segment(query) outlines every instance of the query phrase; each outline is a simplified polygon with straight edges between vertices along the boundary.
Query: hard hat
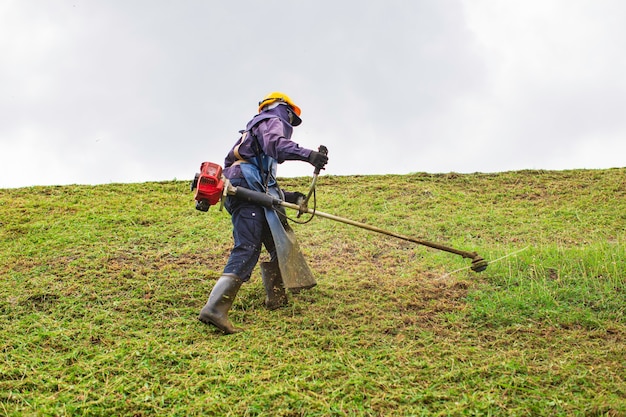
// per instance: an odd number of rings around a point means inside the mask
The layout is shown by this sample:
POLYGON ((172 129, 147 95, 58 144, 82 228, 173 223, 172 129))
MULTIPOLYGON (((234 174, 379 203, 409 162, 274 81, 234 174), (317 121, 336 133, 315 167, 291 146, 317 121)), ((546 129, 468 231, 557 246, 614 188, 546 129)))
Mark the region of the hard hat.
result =
POLYGON ((258 111, 261 112, 264 107, 270 105, 274 103, 280 102, 288 104, 293 110, 296 115, 300 117, 301 110, 298 106, 294 104, 290 97, 283 93, 279 92, 272 92, 267 95, 263 100, 259 102, 259 106, 258 111))

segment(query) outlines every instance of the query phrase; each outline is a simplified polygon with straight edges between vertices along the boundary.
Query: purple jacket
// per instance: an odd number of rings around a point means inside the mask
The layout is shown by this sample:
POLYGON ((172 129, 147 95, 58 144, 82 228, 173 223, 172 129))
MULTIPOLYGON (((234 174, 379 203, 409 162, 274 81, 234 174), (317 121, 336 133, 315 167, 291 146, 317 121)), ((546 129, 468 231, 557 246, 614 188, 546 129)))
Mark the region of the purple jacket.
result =
POLYGON ((257 115, 247 124, 246 129, 250 132, 241 145, 237 142, 226 156, 224 164, 224 176, 230 179, 243 178, 239 165, 234 163, 237 161, 234 151, 239 144, 238 152, 243 159, 252 163, 256 163, 255 144, 255 135, 263 153, 276 160, 279 164, 287 160, 298 160, 307 161, 312 150, 301 147, 291 140, 293 128, 288 122, 288 114, 285 106, 280 105, 275 108, 261 112, 257 115))

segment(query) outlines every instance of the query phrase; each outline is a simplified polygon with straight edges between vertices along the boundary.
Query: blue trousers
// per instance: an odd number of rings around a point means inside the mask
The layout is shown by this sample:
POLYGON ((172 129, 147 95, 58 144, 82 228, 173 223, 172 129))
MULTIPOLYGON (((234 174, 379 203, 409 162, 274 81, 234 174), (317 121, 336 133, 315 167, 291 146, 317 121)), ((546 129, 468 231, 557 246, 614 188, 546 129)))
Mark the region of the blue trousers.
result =
MULTIPOLYGON (((233 234, 234 244, 223 272, 235 275, 245 282, 249 280, 253 270, 259 259, 262 246, 266 248, 270 256, 270 261, 277 261, 277 256, 274 241, 265 216, 265 211, 263 207, 230 197, 225 201, 225 207, 230 214, 233 226, 233 234)), ((235 186, 246 185, 245 180, 232 179, 231 183, 235 186)))

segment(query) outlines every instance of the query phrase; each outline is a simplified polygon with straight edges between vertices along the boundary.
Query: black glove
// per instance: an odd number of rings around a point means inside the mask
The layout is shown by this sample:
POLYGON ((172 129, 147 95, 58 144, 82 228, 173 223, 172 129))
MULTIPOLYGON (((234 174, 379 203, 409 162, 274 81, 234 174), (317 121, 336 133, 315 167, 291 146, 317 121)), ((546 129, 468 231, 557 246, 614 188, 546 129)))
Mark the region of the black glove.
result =
POLYGON ((312 151, 308 159, 308 162, 317 168, 322 169, 324 168, 328 161, 328 156, 320 152, 314 151, 312 151))
POLYGON ((300 198, 304 200, 306 197, 305 195, 299 192, 291 192, 285 191, 283 190, 284 197, 286 202, 294 204, 298 204, 298 201, 300 198))

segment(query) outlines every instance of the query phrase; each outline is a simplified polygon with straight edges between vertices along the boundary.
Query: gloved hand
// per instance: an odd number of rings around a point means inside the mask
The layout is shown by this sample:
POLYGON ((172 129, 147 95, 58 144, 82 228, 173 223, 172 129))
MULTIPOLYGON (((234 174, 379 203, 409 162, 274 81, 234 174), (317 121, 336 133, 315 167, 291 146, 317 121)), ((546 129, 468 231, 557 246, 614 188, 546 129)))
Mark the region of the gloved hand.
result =
POLYGON ((299 192, 291 192, 285 191, 283 190, 284 197, 286 202, 294 204, 299 204, 298 200, 300 199, 304 200, 306 197, 305 195, 299 192))
POLYGON ((308 159, 308 162, 317 168, 322 169, 324 168, 328 161, 328 156, 320 152, 314 151, 312 151, 308 159))

